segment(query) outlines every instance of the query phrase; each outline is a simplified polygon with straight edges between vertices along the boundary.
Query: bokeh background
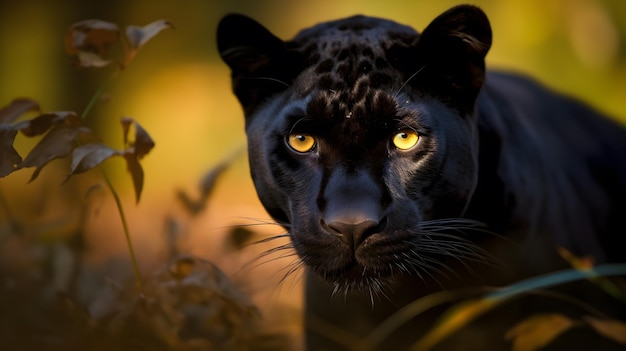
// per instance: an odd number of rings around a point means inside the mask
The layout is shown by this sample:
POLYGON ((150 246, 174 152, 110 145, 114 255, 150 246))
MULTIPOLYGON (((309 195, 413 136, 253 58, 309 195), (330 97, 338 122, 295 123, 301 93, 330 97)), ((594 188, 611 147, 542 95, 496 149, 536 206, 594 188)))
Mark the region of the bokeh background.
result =
MULTIPOLYGON (((168 19, 176 28, 162 32, 142 48, 133 63, 118 76, 106 93, 106 99, 96 105, 87 122, 111 146, 122 147, 122 137, 119 119, 126 115, 137 119, 156 141, 156 147, 142 162, 146 176, 142 201, 135 205, 131 182, 120 159, 108 161, 105 165, 121 195, 142 270, 148 272, 167 258, 167 235, 173 231, 180 234, 180 250, 216 261, 231 277, 257 277, 249 289, 260 296, 262 308, 270 310, 277 301, 291 303, 298 309, 300 288, 298 279, 275 289, 283 273, 279 268, 290 262, 288 258, 254 268, 241 268, 259 249, 246 249, 239 258, 224 249, 223 237, 233 226, 244 223, 256 224, 269 219, 258 202, 248 174, 242 112, 230 90, 229 72, 217 55, 215 39, 217 22, 230 11, 244 13, 264 24, 279 37, 291 38, 301 29, 319 22, 359 13, 392 19, 421 30, 437 15, 460 1, 328 0, 305 1, 125 0, 89 1, 28 0, 12 1, 0 1, 0 104, 5 105, 17 97, 28 97, 38 101, 44 111, 82 111, 92 95, 115 68, 79 69, 72 67, 63 50, 63 41, 67 28, 78 20, 96 18, 125 25, 144 25, 157 19, 168 19), (184 210, 175 193, 181 188, 192 196, 198 196, 198 183, 205 172, 227 158, 232 158, 232 164, 219 179, 205 209, 194 217, 184 210)), ((494 40, 487 61, 489 68, 520 72, 537 78, 548 86, 584 100, 616 119, 626 123, 626 0, 473 0, 487 12, 493 26, 494 40)), ((87 191, 103 182, 97 171, 77 176, 62 185, 69 163, 58 161, 45 169, 36 181, 27 184, 32 170, 22 170, 0 180, 0 243, 4 252, 3 264, 22 265, 33 275, 54 274, 31 267, 33 257, 45 258, 64 244, 67 235, 79 225, 84 233, 85 251, 80 263, 99 269, 114 279, 125 279, 132 274, 128 264, 126 244, 113 200, 106 190, 87 191), (45 244, 47 249, 34 249, 13 239, 18 235, 45 244)), ((270 225, 252 227, 263 234, 280 233, 280 229, 270 225)), ((17 146, 22 155, 33 145, 32 141, 18 138, 17 146)), ((62 277, 54 280, 61 290, 67 282, 62 277)), ((90 296, 88 286, 83 293, 90 296)))

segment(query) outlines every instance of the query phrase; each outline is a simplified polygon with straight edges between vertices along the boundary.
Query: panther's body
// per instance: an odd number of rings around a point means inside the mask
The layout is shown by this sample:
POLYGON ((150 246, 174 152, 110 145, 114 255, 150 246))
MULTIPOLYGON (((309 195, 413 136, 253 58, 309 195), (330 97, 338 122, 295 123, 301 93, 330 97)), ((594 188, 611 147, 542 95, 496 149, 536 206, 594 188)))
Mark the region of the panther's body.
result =
MULTIPOLYGON (((307 267, 307 313, 309 317, 308 348, 342 349, 323 335, 318 326, 329 324, 361 337, 402 306, 428 293, 444 288, 503 284, 567 266, 555 251, 559 245, 580 256, 591 255, 598 262, 622 262, 626 260, 626 185, 626 131, 580 103, 551 92, 531 81, 517 76, 485 72, 484 59, 491 44, 491 29, 483 11, 471 6, 459 6, 439 16, 420 34, 408 27, 389 21, 360 16, 322 24, 303 31, 288 43, 278 39, 259 24, 243 16, 231 15, 222 20, 218 33, 219 52, 233 71, 233 88, 245 111, 252 174, 259 197, 270 214, 289 231, 296 251, 307 267), (491 256, 497 261, 497 269, 490 268, 491 256), (486 231, 475 228, 478 222, 486 224, 486 231)), ((387 341, 387 346, 406 347, 408 338, 418 338, 418 329, 433 323, 417 317, 413 325, 387 341)))

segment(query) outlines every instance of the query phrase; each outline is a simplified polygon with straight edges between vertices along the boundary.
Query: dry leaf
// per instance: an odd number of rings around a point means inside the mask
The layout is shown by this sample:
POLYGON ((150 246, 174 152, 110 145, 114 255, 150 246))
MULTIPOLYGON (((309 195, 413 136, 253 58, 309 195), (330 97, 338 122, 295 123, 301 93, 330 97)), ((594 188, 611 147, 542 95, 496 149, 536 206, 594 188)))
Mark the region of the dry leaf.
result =
POLYGON ((143 27, 131 25, 126 28, 126 36, 130 45, 133 50, 136 50, 145 44, 149 40, 151 39, 163 30, 169 28, 173 28, 173 25, 169 22, 165 20, 157 20, 143 27))
MULTIPOLYGON (((88 140, 95 138, 89 129, 82 126, 80 118, 73 112, 54 112, 40 115, 30 120, 20 122, 12 125, 0 124, 0 176, 5 176, 16 170, 27 167, 37 167, 31 178, 31 182, 37 177, 42 168, 53 159, 65 157, 72 151, 79 141, 88 140), (29 137, 37 136, 48 132, 30 152, 24 161, 14 148, 13 144, 18 131, 29 137)), ((27 100, 23 100, 12 104, 12 108, 4 109, 6 120, 14 119, 22 112, 38 108, 34 102, 27 100)))
POLYGON ((626 345, 626 323, 618 320, 608 319, 601 319, 589 316, 584 319, 596 332, 618 343, 626 345))
POLYGON ((16 170, 18 170, 22 161, 21 157, 12 145, 17 134, 17 129, 7 125, 0 125, 0 177, 4 177, 16 170))
POLYGON ((512 341, 512 351, 535 351, 540 349, 549 344, 561 334, 574 326, 574 322, 569 318, 561 314, 542 314, 529 317, 518 324, 506 333, 505 339, 512 341))
POLYGON ((181 280, 190 275, 195 267, 196 260, 191 257, 181 256, 173 261, 169 268, 169 272, 171 276, 178 280, 181 280))
POLYGON ((63 123, 69 126, 79 127, 81 124, 81 119, 75 112, 67 111, 63 111, 59 112, 55 112, 43 114, 31 120, 22 122, 19 127, 19 130, 25 135, 29 137, 40 135, 44 133, 53 126, 57 124, 63 123))
POLYGON ((76 57, 80 67, 103 67, 111 63, 104 58, 107 54, 110 46, 117 40, 119 31, 116 24, 94 19, 91 19, 78 22, 72 25, 66 34, 65 43, 67 53, 76 57))
POLYGON ((155 145, 153 140, 141 125, 131 118, 127 117, 123 117, 121 122, 123 130, 124 144, 126 145, 126 149, 123 154, 126 161, 128 170, 131 174, 136 195, 136 201, 139 202, 143 186, 144 177, 144 173, 140 164, 139 165, 139 160, 145 156, 155 145), (134 141, 130 141, 128 137, 131 125, 133 125, 135 130, 135 137, 134 141))
POLYGON ((30 99, 24 98, 17 98, 12 101, 9 105, 5 107, 0 110, 0 124, 4 124, 12 122, 25 113, 29 111, 39 111, 39 107, 38 103, 30 99))
POLYGON ((124 135, 124 143, 129 150, 139 159, 143 158, 155 145, 154 141, 152 139, 142 126, 131 118, 127 117, 123 117, 121 121, 123 129, 124 135), (129 141, 128 136, 131 124, 134 125, 135 131, 135 137, 134 141, 129 141))
POLYGON ((42 115, 28 122, 20 129, 22 133, 28 136, 34 136, 49 131, 30 152, 20 166, 25 168, 32 167, 36 167, 30 180, 36 179, 43 167, 54 159, 66 157, 79 145, 85 141, 95 139, 93 133, 87 128, 82 126, 80 118, 74 112, 59 112, 42 115))
POLYGON ((20 165, 22 162, 22 158, 13 146, 18 130, 26 125, 24 122, 12 125, 8 123, 11 123, 28 111, 39 111, 39 105, 33 100, 25 98, 16 98, 11 103, 0 110, 0 177, 4 177, 16 170, 20 169, 20 165))
POLYGON ((77 54, 78 62, 81 67, 89 68, 93 67, 94 68, 99 68, 107 66, 111 63, 111 60, 107 60, 98 55, 94 53, 81 51, 77 54))
POLYGON ((85 172, 99 165, 105 160, 118 154, 117 151, 101 143, 92 143, 83 145, 73 150, 72 157, 71 169, 66 179, 66 182, 72 175, 85 172))
POLYGON ((131 175, 136 196, 136 202, 138 203, 140 199, 142 191, 144 179, 144 173, 142 168, 137 158, 134 154, 130 153, 124 153, 124 157, 126 161, 128 171, 131 175))
POLYGON ((78 64, 82 67, 101 67, 106 65, 110 62, 103 58, 107 55, 110 46, 117 40, 119 31, 116 24, 95 19, 88 19, 73 24, 69 29, 65 38, 65 49, 67 54, 78 57, 78 64))
POLYGON ((198 200, 192 199, 184 190, 178 190, 177 196, 184 206, 192 215, 196 215, 204 210, 216 183, 219 178, 230 165, 233 161, 240 153, 240 151, 238 151, 233 154, 205 173, 200 182, 199 186, 200 192, 200 196, 198 200))

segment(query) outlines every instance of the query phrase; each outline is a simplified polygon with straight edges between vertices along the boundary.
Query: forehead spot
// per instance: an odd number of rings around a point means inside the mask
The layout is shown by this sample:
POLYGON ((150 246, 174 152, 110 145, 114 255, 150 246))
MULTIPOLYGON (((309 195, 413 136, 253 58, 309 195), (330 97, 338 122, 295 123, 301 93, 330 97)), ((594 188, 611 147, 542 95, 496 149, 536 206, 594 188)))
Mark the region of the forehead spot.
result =
POLYGON ((375 60, 375 65, 376 69, 381 70, 385 69, 389 67, 389 64, 385 58, 381 57, 377 57, 375 60))
POLYGON ((330 74, 325 74, 320 77, 317 84, 319 90, 329 90, 333 88, 334 84, 334 80, 330 74))
POLYGON ((331 59, 327 59, 319 63, 315 69, 315 72, 319 74, 323 73, 327 73, 331 71, 333 69, 334 65, 334 61, 331 59))
POLYGON ((388 86, 392 84, 392 80, 393 80, 392 76, 386 73, 380 72, 373 72, 370 76, 370 86, 374 89, 379 89, 385 86, 388 86))
POLYGON ((371 71, 373 67, 370 61, 369 61, 363 60, 365 61, 361 61, 358 65, 357 72, 362 73, 367 73, 371 71))

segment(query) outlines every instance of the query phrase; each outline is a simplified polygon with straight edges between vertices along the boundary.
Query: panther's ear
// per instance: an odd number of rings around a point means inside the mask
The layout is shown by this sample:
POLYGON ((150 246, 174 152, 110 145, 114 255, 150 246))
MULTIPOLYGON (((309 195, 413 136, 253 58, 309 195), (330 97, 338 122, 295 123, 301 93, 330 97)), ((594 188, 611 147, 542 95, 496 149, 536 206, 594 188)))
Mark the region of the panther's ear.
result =
POLYGON ((217 33, 217 43, 220 56, 231 69, 232 75, 233 89, 241 104, 247 116, 266 98, 289 87, 293 79, 301 69, 301 60, 298 53, 288 50, 284 42, 275 36, 259 23, 243 15, 231 14, 224 17, 219 23, 217 33))
POLYGON ((464 113, 472 113, 475 101, 485 78, 485 57, 491 45, 492 39, 492 34, 489 20, 483 11, 477 7, 469 5, 461 5, 452 8, 442 14, 432 21, 422 33, 417 45, 417 54, 420 58, 420 63, 424 68, 425 80, 415 79, 424 82, 422 89, 428 90, 447 103, 458 108, 464 113))

